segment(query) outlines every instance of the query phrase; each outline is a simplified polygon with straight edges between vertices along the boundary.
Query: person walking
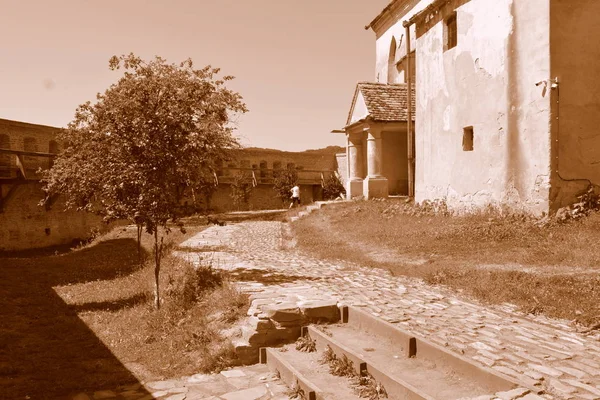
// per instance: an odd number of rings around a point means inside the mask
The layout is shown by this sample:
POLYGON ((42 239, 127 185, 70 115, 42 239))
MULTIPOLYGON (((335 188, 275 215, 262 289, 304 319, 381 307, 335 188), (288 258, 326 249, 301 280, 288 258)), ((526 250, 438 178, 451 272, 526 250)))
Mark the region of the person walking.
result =
POLYGON ((300 200, 300 189, 297 184, 291 189, 292 195, 291 197, 292 201, 289 207, 290 210, 296 203, 299 207, 301 201, 300 200))

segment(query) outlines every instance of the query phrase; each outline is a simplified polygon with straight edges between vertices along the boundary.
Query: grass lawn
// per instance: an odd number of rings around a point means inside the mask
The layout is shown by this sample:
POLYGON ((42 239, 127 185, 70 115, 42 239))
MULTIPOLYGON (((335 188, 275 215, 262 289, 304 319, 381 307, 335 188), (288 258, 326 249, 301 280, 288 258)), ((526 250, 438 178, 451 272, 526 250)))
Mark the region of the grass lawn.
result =
POLYGON ((552 223, 542 226, 533 221, 515 217, 510 218, 488 213, 455 217, 435 214, 399 200, 360 201, 327 207, 293 224, 298 247, 318 257, 343 260, 366 266, 389 269, 393 274, 421 278, 431 284, 442 284, 486 302, 500 304, 506 302, 518 305, 525 311, 574 320, 584 325, 590 326, 600 322, 600 248, 597 244, 600 239, 600 213, 595 213, 582 219, 564 223, 552 223))
MULTIPOLYGON (((165 256, 161 273, 163 305, 159 312, 152 308, 153 275, 152 238, 144 233, 142 242, 143 254, 147 261, 140 266, 137 256, 136 229, 120 227, 80 249, 50 256, 41 252, 0 257, 0 299, 0 399, 53 399, 77 392, 115 389, 118 385, 217 370, 236 362, 232 346, 221 333, 247 311, 248 299, 229 284, 224 276, 205 268, 198 273, 185 262, 172 256, 165 256)), ((164 239, 173 247, 206 226, 187 227, 187 234, 174 230, 164 239)))

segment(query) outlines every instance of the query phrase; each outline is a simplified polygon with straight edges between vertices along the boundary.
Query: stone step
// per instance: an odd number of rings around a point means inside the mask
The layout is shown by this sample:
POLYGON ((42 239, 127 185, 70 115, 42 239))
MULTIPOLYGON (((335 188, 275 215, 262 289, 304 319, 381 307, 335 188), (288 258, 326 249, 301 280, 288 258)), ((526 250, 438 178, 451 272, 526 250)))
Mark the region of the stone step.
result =
POLYGON ((326 398, 328 393, 338 400, 340 394, 333 395, 331 388, 338 388, 341 381, 331 382, 331 376, 322 376, 324 366, 318 366, 315 360, 326 351, 334 353, 338 359, 345 358, 351 362, 356 375, 361 376, 369 375, 384 388, 389 399, 461 400, 474 399, 504 399, 511 400, 520 398, 541 399, 542 390, 488 368, 479 366, 468 359, 400 329, 393 325, 355 307, 341 307, 342 322, 335 324, 304 327, 302 334, 314 342, 317 352, 309 356, 288 345, 283 351, 275 349, 262 349, 263 356, 261 361, 271 365, 270 370, 277 369, 286 385, 294 385, 297 379, 301 388, 302 382, 315 393, 313 398, 326 398))
POLYGON ((296 350, 293 344, 277 349, 273 348, 263 349, 261 356, 261 363, 266 363, 270 371, 276 374, 290 389, 290 397, 299 392, 297 388, 302 389, 303 395, 298 397, 308 400, 326 400, 330 399, 343 400, 360 400, 359 396, 352 390, 346 377, 332 376, 328 370, 328 366, 320 361, 321 354, 315 352, 309 353, 296 350))

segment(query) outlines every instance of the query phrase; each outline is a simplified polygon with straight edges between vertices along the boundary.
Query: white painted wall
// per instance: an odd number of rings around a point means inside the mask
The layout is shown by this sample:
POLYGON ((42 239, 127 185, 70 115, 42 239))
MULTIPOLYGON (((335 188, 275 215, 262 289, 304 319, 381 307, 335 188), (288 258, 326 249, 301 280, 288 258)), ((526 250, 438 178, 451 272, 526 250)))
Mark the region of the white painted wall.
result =
POLYGON ((549 78, 550 57, 549 52, 549 0, 472 0, 457 9, 458 33, 458 46, 443 52, 443 22, 438 23, 417 40, 416 201, 445 198, 451 208, 460 209, 505 204, 511 208, 539 214, 548 210, 550 158, 550 92, 542 93, 543 87, 534 84, 549 78), (463 127, 474 126, 474 152, 465 152, 462 148, 463 127))
MULTIPOLYGON (((383 32, 376 32, 377 37, 376 42, 376 62, 375 81, 383 83, 404 83, 403 76, 398 76, 395 82, 387 82, 388 72, 388 61, 392 37, 395 37, 396 43, 398 47, 395 56, 396 62, 406 55, 405 29, 402 25, 403 21, 410 19, 414 15, 422 10, 430 4, 434 0, 420 0, 411 10, 404 7, 394 14, 394 18, 397 18, 397 22, 393 24, 390 28, 383 32)), ((416 41, 415 34, 415 26, 411 26, 411 49, 415 48, 416 41)))

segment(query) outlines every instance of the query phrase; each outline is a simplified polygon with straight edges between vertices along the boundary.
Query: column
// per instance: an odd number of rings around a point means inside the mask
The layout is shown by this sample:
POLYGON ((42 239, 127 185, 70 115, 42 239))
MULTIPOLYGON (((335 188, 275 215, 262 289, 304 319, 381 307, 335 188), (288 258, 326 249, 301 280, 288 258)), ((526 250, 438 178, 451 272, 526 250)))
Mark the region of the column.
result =
POLYGON ((346 190, 347 199, 351 199, 357 197, 363 196, 362 148, 360 135, 354 134, 347 134, 347 140, 349 167, 349 172, 348 170, 349 177, 346 190))
POLYGON ((381 132, 381 128, 378 126, 369 126, 367 133, 367 159, 368 172, 367 176, 363 183, 363 195, 366 199, 375 198, 388 197, 388 180, 382 175, 383 153, 381 132))

